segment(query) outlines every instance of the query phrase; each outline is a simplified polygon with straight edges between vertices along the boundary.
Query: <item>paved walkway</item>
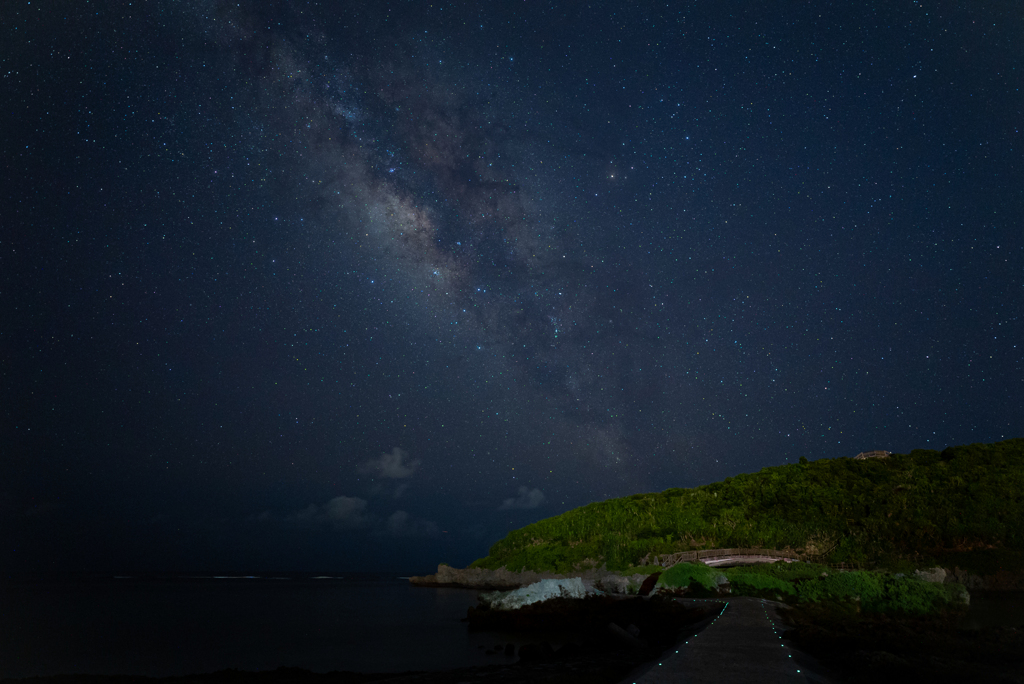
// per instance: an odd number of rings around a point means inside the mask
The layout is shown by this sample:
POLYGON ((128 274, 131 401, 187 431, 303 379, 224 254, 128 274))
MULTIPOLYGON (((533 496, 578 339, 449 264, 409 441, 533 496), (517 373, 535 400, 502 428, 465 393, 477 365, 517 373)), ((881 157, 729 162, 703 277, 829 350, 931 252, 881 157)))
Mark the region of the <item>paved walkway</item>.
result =
POLYGON ((669 650, 645 672, 634 673, 621 684, 692 684, 705 683, 724 684, 743 683, 772 684, 779 683, 791 684, 804 683, 827 684, 828 680, 806 668, 809 657, 792 649, 781 640, 783 629, 772 602, 746 597, 736 597, 728 600, 720 614, 705 629, 669 650))

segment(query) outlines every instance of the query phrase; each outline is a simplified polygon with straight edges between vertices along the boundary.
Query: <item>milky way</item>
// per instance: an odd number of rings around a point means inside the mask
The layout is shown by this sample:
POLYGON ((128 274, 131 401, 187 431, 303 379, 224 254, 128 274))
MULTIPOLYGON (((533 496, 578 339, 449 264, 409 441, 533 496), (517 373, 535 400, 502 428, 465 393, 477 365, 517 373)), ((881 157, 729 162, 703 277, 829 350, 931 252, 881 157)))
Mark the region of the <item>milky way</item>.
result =
MULTIPOLYGON (((617 264, 606 267, 599 236, 615 223, 603 217, 580 219, 580 175, 614 176, 609 152, 580 144, 582 132, 560 122, 553 132, 531 122, 530 118, 558 118, 552 107, 526 115, 508 108, 525 94, 514 84, 512 59, 498 75, 489 65, 465 65, 454 74, 431 66, 443 64, 447 51, 414 37, 401 36, 361 57, 330 54, 337 48, 315 33, 294 41, 266 35, 255 16, 229 11, 230 30, 221 39, 233 58, 232 77, 250 83, 253 120, 271 119, 271 137, 287 139, 293 159, 288 175, 299 178, 319 211, 314 219, 328 231, 354 237, 379 273, 406 297, 405 314, 418 323, 410 334, 446 336, 468 352, 487 356, 492 374, 504 376, 521 412, 554 415, 551 433, 578 445, 588 460, 607 466, 635 462, 627 433, 638 409, 658 410, 632 390, 666 395, 658 356, 673 351, 659 333, 658 290, 617 264), (636 311, 636 294, 649 300, 636 311), (630 299, 629 313, 615 302, 630 299)), ((665 442, 663 434, 647 446, 665 442)))
POLYGON ((0 345, 3 349, 0 478, 3 567, 291 567, 425 569, 439 561, 468 563, 512 528, 598 499, 703 483, 798 460, 995 441, 1022 433, 1024 258, 1020 18, 1001 7, 896 3, 813 8, 709 3, 623 6, 613 3, 194 2, 11 7, 4 58, 6 183, 0 185, 0 345))

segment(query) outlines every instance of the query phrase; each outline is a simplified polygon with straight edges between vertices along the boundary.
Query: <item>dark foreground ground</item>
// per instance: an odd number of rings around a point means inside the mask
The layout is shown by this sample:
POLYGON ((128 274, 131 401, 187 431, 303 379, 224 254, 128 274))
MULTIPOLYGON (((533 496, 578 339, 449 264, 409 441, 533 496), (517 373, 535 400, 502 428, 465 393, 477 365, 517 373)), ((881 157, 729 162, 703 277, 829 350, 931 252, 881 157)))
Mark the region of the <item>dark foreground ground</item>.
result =
POLYGON ((895 618, 884 615, 861 616, 850 606, 822 606, 814 604, 782 610, 783 619, 789 624, 783 639, 795 648, 813 656, 828 670, 831 678, 839 684, 871 684, 921 682, 936 684, 975 682, 1024 684, 1024 614, 1018 626, 966 630, 957 627, 958 615, 929 618, 895 618))
POLYGON ((463 682, 565 684, 616 684, 645 661, 622 652, 613 654, 595 652, 571 657, 556 657, 542 661, 469 668, 440 672, 426 672, 395 674, 365 674, 337 672, 320 674, 298 669, 286 668, 260 673, 232 671, 225 671, 204 675, 170 678, 80 676, 75 675, 0 681, 9 682, 48 684, 357 684, 377 683, 398 684, 446 684, 463 682))
MULTIPOLYGON (((581 638, 555 651, 543 642, 524 646, 518 663, 436 672, 368 674, 339 672, 317 673, 291 668, 260 672, 223 671, 209 674, 166 678, 76 675, 0 680, 0 684, 335 684, 443 684, 463 682, 562 684, 618 684, 684 637, 697 633, 717 614, 722 604, 710 602, 705 606, 687 608, 671 600, 654 597, 649 600, 566 602, 552 601, 539 608, 529 607, 511 616, 471 610, 470 628, 566 629, 575 631, 581 638)), ((920 682, 931 684, 983 682, 1024 684, 1024 614, 1020 626, 975 630, 957 629, 955 615, 926 619, 896 619, 882 615, 864 616, 845 606, 815 606, 783 609, 782 614, 789 626, 783 637, 790 646, 811 655, 822 665, 822 673, 836 684, 870 684, 920 682)))
POLYGON ((0 684, 240 684, 443 684, 463 682, 562 684, 615 684, 682 638, 697 633, 720 609, 718 602, 698 607, 686 607, 669 599, 616 599, 596 597, 582 601, 555 599, 507 614, 470 609, 469 629, 494 629, 572 633, 575 639, 556 650, 544 641, 521 646, 517 663, 466 668, 451 671, 368 674, 342 672, 318 673, 292 668, 261 672, 226 671, 183 677, 155 678, 136 676, 115 676, 67 675, 48 677, 0 680, 0 684))

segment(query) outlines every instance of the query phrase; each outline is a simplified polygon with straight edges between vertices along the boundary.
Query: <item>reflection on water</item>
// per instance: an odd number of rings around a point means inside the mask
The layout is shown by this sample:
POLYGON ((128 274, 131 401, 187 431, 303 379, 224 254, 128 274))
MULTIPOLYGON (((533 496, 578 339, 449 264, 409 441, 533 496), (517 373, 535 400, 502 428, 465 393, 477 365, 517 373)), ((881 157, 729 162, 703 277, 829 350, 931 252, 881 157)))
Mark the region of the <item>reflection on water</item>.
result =
POLYGON ((971 596, 971 601, 968 613, 959 623, 959 627, 963 629, 977 629, 991 627, 1024 627, 1024 592, 990 592, 972 591, 971 596))

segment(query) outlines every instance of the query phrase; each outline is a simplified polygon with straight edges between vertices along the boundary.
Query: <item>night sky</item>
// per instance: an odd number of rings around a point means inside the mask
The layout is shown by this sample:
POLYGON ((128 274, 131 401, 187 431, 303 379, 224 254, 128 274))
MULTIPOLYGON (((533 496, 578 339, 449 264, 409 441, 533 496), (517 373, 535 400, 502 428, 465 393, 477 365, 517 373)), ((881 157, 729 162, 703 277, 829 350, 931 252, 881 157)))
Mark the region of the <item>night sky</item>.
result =
POLYGON ((429 570, 441 561, 464 566, 512 529, 593 501, 714 481, 775 465, 881 449, 900 452, 1024 436, 1024 19, 1016 2, 736 3, 332 2, 65 2, 3 2, 0 221, 0 570, 429 570))

